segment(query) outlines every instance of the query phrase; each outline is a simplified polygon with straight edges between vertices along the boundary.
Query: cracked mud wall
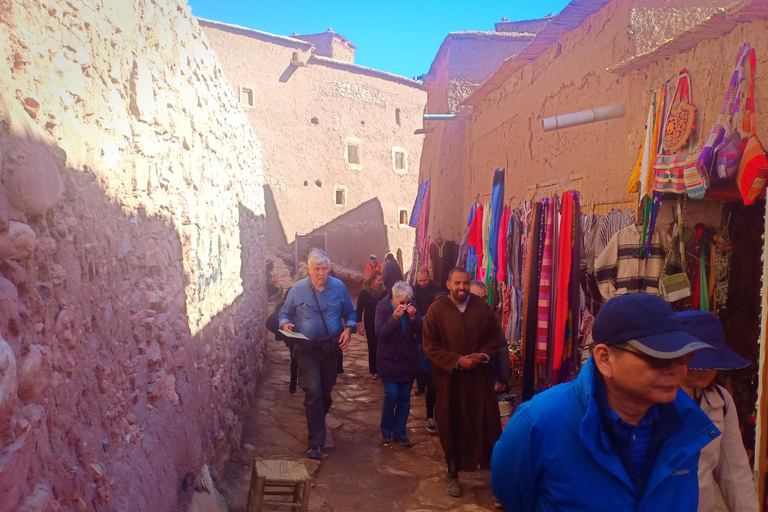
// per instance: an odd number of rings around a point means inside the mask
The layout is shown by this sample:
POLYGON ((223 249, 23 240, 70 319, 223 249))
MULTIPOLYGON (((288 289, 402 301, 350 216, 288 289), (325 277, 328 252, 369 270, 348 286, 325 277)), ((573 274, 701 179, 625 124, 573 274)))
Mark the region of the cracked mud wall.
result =
POLYGON ((183 503, 204 463, 210 462, 214 475, 224 469, 232 446, 239 445, 241 427, 238 412, 249 405, 262 361, 266 301, 263 264, 264 204, 260 148, 207 40, 184 1, 15 0, 0 3, 0 179, 0 511, 171 511, 183 503))
MULTIPOLYGON (((768 70, 768 22, 758 21, 739 25, 728 35, 705 40, 689 51, 623 76, 611 73, 605 69, 633 56, 636 45, 630 30, 630 18, 635 1, 620 0, 612 2, 586 20, 582 26, 565 35, 539 58, 514 75, 479 106, 469 126, 466 150, 466 166, 461 177, 453 180, 463 184, 462 222, 466 222, 469 205, 477 195, 489 197, 494 168, 507 168, 505 199, 512 205, 523 204, 529 186, 574 175, 584 175, 582 202, 622 200, 636 196, 626 196, 626 186, 639 153, 650 97, 649 90, 668 80, 672 80, 668 93, 671 99, 679 70, 686 66, 692 79, 693 100, 698 109, 694 142, 705 138, 717 118, 733 69, 731 64, 739 47, 747 40, 757 51, 756 102, 760 105, 766 103, 766 92, 759 77, 768 70), (615 104, 627 104, 627 115, 623 118, 544 133, 540 125, 545 118, 615 104)), ((758 134, 763 133, 768 125, 768 110, 758 108, 758 134)))

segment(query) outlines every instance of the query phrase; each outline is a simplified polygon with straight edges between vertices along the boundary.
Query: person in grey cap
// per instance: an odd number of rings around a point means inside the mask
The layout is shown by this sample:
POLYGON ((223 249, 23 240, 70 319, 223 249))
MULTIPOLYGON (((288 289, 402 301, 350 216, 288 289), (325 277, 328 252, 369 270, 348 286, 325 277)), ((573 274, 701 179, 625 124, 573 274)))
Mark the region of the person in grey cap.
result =
POLYGON ((686 332, 669 304, 660 297, 648 294, 626 294, 611 299, 600 310, 593 324, 594 350, 575 381, 550 388, 518 407, 495 447, 491 462, 491 487, 502 505, 510 512, 525 511, 657 512, 661 511, 696 512, 698 503, 697 468, 700 450, 721 434, 706 415, 680 388, 686 376, 686 366, 697 349, 711 350, 710 346, 686 332))
POLYGON ((736 407, 733 399, 726 389, 714 383, 718 370, 728 370, 746 367, 751 363, 737 354, 727 346, 721 322, 715 315, 700 311, 684 311, 677 314, 687 332, 717 349, 697 352, 688 365, 688 373, 682 387, 685 392, 697 403, 723 434, 702 449, 698 467, 699 489, 698 512, 712 512, 714 508, 714 480, 717 483, 729 512, 759 512, 759 505, 751 470, 742 439, 736 407))

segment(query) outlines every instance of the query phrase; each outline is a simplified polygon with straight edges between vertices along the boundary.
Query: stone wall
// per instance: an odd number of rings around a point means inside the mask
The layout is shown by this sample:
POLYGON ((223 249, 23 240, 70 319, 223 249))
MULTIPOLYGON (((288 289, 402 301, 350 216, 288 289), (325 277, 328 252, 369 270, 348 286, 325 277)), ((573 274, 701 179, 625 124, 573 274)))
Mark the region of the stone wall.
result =
POLYGON ((237 412, 248 405, 262 360, 265 289, 262 251, 265 211, 259 146, 210 46, 185 1, 17 0, 0 3, 0 150, 0 511, 175 511, 195 486, 195 474, 209 461, 215 477, 225 466, 232 446, 238 445, 241 427, 237 412))
POLYGON ((252 128, 263 145, 268 241, 272 247, 283 247, 294 240, 294 234, 327 233, 329 255, 332 262, 361 272, 373 252, 383 261, 384 253, 402 251, 406 267, 411 264, 415 229, 399 224, 399 209, 406 209, 409 216, 418 190, 418 169, 421 156, 422 136, 413 134, 421 126, 426 93, 421 83, 315 55, 306 56, 299 50, 300 58, 309 64, 300 68, 291 64, 297 40, 209 21, 200 21, 219 57, 232 89, 249 88, 253 90, 254 104, 247 112, 252 128), (407 153, 407 172, 394 171, 393 148, 403 148, 407 153), (348 143, 358 145, 359 164, 350 164, 346 156, 348 143), (335 205, 336 193, 339 189, 345 193, 344 205, 335 205))

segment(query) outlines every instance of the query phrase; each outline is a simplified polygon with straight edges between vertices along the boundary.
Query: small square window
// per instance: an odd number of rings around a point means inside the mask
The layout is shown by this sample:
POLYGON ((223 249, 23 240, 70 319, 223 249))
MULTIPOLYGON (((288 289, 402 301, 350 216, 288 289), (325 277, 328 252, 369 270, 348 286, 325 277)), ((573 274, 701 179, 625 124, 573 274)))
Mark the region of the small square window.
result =
POLYGON ((243 107, 250 108, 254 106, 254 98, 253 89, 244 87, 240 87, 240 102, 243 107))
POLYGON ((392 149, 392 163, 394 172, 401 174, 406 174, 408 165, 407 160, 407 152, 404 148, 394 147, 392 149))
POLYGON ((345 206, 346 202, 346 187, 336 187, 334 190, 334 202, 335 206, 341 207, 345 206))
POLYGON ((347 153, 348 163, 353 164, 359 164, 358 146, 350 143, 347 147, 347 153))
POLYGON ((400 210, 399 208, 399 222, 400 226, 407 226, 408 224, 408 213, 407 209, 405 209, 401 208, 400 210))

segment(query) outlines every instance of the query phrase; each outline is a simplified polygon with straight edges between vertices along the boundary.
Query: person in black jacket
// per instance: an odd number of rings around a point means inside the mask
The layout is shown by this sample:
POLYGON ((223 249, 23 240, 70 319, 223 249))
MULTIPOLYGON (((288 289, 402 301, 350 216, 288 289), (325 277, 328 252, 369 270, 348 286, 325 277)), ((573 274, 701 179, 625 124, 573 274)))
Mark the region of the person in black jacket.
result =
POLYGON ((410 409, 410 393, 418 370, 417 337, 422 331, 422 318, 412 301, 413 290, 410 285, 401 280, 393 285, 392 294, 379 301, 376 310, 376 332, 379 343, 377 356, 379 376, 381 378, 385 393, 382 410, 381 425, 381 433, 384 443, 390 443, 395 438, 404 446, 410 446, 411 442, 407 436, 406 427, 410 409))
POLYGON ((377 339, 375 329, 375 322, 376 306, 379 300, 383 297, 385 292, 382 273, 377 270, 372 270, 365 280, 357 301, 358 333, 366 336, 368 345, 369 359, 369 370, 371 374, 371 379, 376 379, 378 374, 377 367, 377 339))
POLYGON ((390 294, 392 290, 392 286, 398 281, 403 279, 402 271, 393 254, 387 253, 385 260, 386 260, 382 271, 386 293, 390 294))

